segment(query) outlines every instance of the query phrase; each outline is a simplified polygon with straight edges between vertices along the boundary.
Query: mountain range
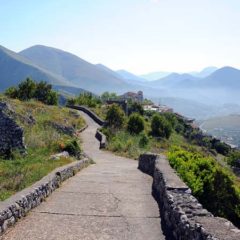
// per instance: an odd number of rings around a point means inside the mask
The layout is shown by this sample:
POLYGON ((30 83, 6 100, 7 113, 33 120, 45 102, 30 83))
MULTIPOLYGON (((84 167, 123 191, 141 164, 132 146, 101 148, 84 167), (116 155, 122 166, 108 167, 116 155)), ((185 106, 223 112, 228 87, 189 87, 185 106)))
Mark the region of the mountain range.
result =
POLYGON ((68 94, 78 94, 85 90, 98 94, 107 91, 122 93, 126 91, 134 91, 143 90, 145 97, 152 99, 156 102, 163 101, 166 105, 174 106, 176 110, 181 112, 185 109, 190 109, 184 113, 192 117, 201 117, 208 113, 213 113, 212 109, 223 104, 232 103, 238 106, 240 105, 240 98, 238 89, 240 88, 240 70, 230 67, 225 67, 218 69, 215 67, 208 67, 200 72, 180 73, 160 72, 139 76, 124 70, 115 71, 102 64, 93 64, 75 55, 56 48, 48 47, 41 45, 36 45, 17 53, 0 46, 0 92, 11 86, 16 85, 27 77, 31 77, 37 81, 44 80, 52 84, 54 88, 68 94))

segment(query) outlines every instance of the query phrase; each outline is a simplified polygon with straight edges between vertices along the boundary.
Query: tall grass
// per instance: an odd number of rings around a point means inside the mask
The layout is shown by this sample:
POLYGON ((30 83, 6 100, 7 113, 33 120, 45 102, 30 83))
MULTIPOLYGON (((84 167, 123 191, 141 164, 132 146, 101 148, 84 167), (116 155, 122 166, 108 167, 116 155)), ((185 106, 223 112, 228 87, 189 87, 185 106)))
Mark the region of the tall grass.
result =
POLYGON ((23 127, 25 143, 27 147, 27 155, 21 155, 15 151, 13 154, 13 158, 8 160, 0 158, 0 200, 4 200, 16 192, 30 185, 39 180, 57 167, 67 164, 75 160, 73 157, 65 158, 61 158, 57 160, 51 160, 51 155, 61 151, 60 147, 74 138, 58 131, 49 125, 49 121, 54 122, 79 129, 84 126, 84 120, 71 114, 71 110, 54 106, 47 106, 41 103, 33 101, 26 102, 22 102, 18 100, 5 99, 4 100, 9 102, 16 113, 17 122, 23 127), (30 115, 34 118, 35 122, 34 124, 27 123, 24 119, 30 115))

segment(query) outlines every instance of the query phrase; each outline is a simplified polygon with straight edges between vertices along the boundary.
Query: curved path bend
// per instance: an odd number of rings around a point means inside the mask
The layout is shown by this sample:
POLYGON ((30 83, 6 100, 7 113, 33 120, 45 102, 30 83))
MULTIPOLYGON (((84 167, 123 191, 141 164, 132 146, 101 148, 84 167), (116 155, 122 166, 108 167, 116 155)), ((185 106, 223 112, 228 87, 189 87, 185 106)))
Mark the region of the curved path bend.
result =
POLYGON ((93 159, 96 163, 83 170, 67 181, 39 206, 29 213, 27 217, 21 220, 0 239, 5 240, 113 240, 161 240, 165 238, 161 230, 161 226, 159 214, 158 206, 151 194, 152 178, 137 169, 137 161, 126 158, 116 156, 109 152, 99 150, 99 142, 94 138, 96 130, 99 126, 89 117, 85 114, 81 112, 89 126, 81 135, 84 152, 93 159))

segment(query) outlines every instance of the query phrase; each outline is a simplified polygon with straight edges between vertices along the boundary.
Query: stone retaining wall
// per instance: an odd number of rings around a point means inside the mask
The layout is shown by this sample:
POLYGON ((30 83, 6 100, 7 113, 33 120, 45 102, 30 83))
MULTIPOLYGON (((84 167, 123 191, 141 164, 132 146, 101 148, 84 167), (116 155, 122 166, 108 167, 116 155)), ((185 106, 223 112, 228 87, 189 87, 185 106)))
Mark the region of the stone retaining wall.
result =
POLYGON ((107 144, 107 139, 105 135, 101 132, 100 132, 99 128, 96 132, 95 137, 99 140, 100 144, 100 149, 105 148, 106 148, 107 144))
POLYGON ((55 170, 30 187, 14 195, 8 199, 0 203, 0 235, 6 231, 8 227, 13 225, 20 219, 25 216, 29 211, 37 206, 55 190, 60 187, 61 183, 67 179, 75 175, 79 171, 83 168, 90 164, 91 162, 89 158, 84 158, 84 159, 59 168, 55 170))
POLYGON ((101 126, 107 125, 106 124, 106 122, 102 120, 102 119, 89 109, 88 108, 83 106, 79 106, 67 105, 68 108, 70 108, 82 111, 87 114, 97 123, 101 126))
POLYGON ((142 154, 139 159, 139 169, 153 177, 153 193, 159 205, 162 225, 168 239, 195 240, 238 240, 240 239, 240 230, 227 220, 223 218, 215 217, 209 212, 198 202, 196 198, 191 195, 191 191, 182 180, 178 177, 176 173, 169 164, 165 156, 161 155, 149 154, 142 154))
POLYGON ((7 103, 3 102, 0 102, 0 154, 9 154, 13 150, 18 149, 24 152, 25 150, 23 134, 23 129, 19 126, 17 124, 14 120, 10 115, 11 110, 7 103))
MULTIPOLYGON (((78 110, 82 111, 87 114, 96 122, 101 126, 105 126, 106 124, 106 122, 104 121, 94 113, 86 107, 82 106, 72 106, 68 105, 67 107, 78 110)), ((99 140, 100 144, 100 149, 105 148, 106 148, 107 143, 107 139, 105 135, 101 132, 100 133, 99 128, 96 132, 95 137, 99 140)))

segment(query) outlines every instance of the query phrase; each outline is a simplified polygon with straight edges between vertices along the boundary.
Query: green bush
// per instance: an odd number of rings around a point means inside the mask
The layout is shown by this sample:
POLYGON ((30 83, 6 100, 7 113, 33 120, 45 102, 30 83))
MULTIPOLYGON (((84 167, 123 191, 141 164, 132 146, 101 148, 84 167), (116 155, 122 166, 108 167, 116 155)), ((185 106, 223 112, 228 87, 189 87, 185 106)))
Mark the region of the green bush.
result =
POLYGON ((230 164, 232 166, 240 168, 240 151, 238 150, 234 150, 236 151, 233 151, 227 159, 228 164, 230 164))
POLYGON ((157 137, 169 138, 172 132, 172 128, 170 123, 167 121, 165 117, 159 114, 155 114, 152 118, 151 127, 152 131, 152 135, 156 136, 157 137))
POLYGON ((128 111, 129 113, 129 115, 133 113, 137 113, 141 115, 145 114, 144 113, 144 110, 142 105, 139 103, 135 102, 131 104, 128 111))
POLYGON ((77 99, 76 98, 76 103, 80 105, 83 105, 89 107, 93 107, 93 108, 97 106, 97 105, 101 103, 101 102, 100 98, 97 97, 90 93, 81 93, 77 99))
POLYGON ((149 138, 146 136, 147 135, 143 133, 140 135, 139 146, 142 148, 146 147, 149 143, 149 138))
POLYGON ((218 142, 218 141, 214 143, 213 146, 216 151, 221 154, 226 156, 227 155, 230 153, 231 149, 231 147, 225 143, 221 142, 218 142))
POLYGON ((196 196, 203 205, 206 208, 214 214, 218 216, 225 217, 227 218, 235 224, 240 226, 240 198, 239 193, 235 184, 231 176, 211 158, 207 158, 198 153, 184 150, 178 147, 174 147, 169 151, 168 157, 170 164, 174 167, 181 177, 192 190, 194 196, 196 196))
POLYGON ((125 115, 122 109, 118 105, 114 104, 112 104, 109 108, 106 115, 106 121, 107 121, 109 126, 113 128, 118 128, 118 129, 122 127, 124 123, 124 117, 125 115))
POLYGON ((32 79, 28 78, 25 81, 21 82, 18 86, 18 97, 19 99, 24 101, 32 99, 34 96, 36 88, 36 84, 32 79))
POLYGON ((27 101, 31 99, 35 99, 49 105, 57 105, 58 101, 58 94, 54 91, 52 89, 52 85, 48 84, 45 82, 41 81, 38 83, 29 78, 27 78, 27 79, 19 84, 17 88, 13 87, 8 88, 5 92, 5 95, 11 98, 17 98, 23 101, 27 101))
POLYGON ((60 149, 66 151, 69 153, 69 155, 74 156, 78 158, 80 158, 81 153, 81 149, 77 141, 78 140, 73 139, 75 140, 68 141, 63 148, 64 149, 60 149))
POLYGON ((18 98, 18 91, 16 87, 12 87, 8 88, 5 92, 5 95, 11 98, 18 98))
POLYGON ((144 121, 143 117, 142 117, 137 113, 132 113, 134 114, 130 115, 127 126, 127 130, 132 134, 138 134, 144 130, 144 121))

